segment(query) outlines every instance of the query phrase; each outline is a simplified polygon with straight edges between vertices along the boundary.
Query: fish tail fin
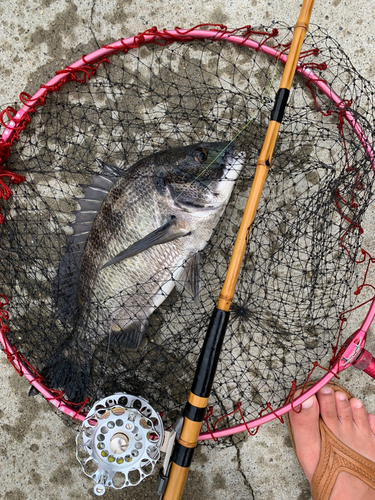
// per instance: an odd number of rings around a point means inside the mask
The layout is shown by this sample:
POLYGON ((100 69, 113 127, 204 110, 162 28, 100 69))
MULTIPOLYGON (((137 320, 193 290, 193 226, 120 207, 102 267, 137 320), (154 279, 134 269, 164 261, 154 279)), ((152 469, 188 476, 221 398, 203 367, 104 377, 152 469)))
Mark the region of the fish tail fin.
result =
MULTIPOLYGON (((88 385, 90 370, 90 359, 82 362, 77 361, 78 357, 74 356, 69 351, 66 342, 54 354, 43 368, 40 373, 43 385, 52 389, 63 390, 65 394, 65 398, 69 401, 75 403, 79 403, 84 401, 88 385)), ((29 390, 29 396, 34 396, 39 392, 33 387, 29 390)))

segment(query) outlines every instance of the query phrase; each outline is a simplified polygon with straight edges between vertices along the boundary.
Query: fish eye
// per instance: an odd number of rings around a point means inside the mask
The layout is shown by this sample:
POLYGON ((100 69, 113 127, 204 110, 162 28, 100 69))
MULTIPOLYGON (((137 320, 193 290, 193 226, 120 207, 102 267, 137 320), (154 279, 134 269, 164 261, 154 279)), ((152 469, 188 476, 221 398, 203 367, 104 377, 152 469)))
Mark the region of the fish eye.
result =
POLYGON ((208 154, 206 150, 202 148, 200 148, 194 152, 194 160, 198 162, 202 162, 206 160, 208 156, 208 154))

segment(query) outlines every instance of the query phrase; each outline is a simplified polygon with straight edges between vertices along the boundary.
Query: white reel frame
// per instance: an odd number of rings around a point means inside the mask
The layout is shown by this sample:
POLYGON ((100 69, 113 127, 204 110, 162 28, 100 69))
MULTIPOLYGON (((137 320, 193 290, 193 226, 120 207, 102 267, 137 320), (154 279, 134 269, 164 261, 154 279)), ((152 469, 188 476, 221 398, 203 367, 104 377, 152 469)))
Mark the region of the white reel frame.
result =
POLYGON ((122 393, 118 393, 96 402, 83 422, 79 433, 76 439, 76 456, 85 474, 97 483, 94 488, 94 493, 99 496, 103 495, 107 486, 119 489, 130 486, 135 486, 152 473, 160 455, 160 451, 164 438, 163 424, 160 416, 144 398, 134 396, 122 393))

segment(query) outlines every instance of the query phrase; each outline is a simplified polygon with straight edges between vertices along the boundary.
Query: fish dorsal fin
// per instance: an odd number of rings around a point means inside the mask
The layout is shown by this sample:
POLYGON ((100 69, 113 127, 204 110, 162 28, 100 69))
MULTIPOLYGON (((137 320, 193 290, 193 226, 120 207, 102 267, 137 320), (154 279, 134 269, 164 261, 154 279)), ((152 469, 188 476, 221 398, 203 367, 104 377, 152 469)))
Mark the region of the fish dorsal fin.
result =
POLYGON ((92 181, 90 187, 100 189, 108 193, 111 188, 121 174, 121 170, 116 167, 108 164, 98 159, 97 162, 101 169, 101 173, 92 175, 92 181))
POLYGON ((199 305, 200 293, 200 261, 199 254, 198 252, 186 260, 184 264, 182 273, 179 278, 176 282, 176 287, 179 292, 185 290, 192 295, 196 304, 199 305))
POLYGON ((80 209, 74 212, 76 217, 75 222, 71 224, 74 233, 70 241, 74 244, 78 242, 82 243, 86 242, 94 221, 99 211, 104 200, 117 180, 120 174, 119 170, 112 166, 107 164, 100 160, 97 160, 98 164, 101 168, 101 174, 92 174, 91 185, 84 187, 84 198, 80 199, 74 198, 80 204, 80 209))
POLYGON ((57 311, 57 316, 63 319, 71 317, 77 307, 78 291, 81 258, 89 235, 96 217, 106 196, 121 174, 120 170, 101 161, 97 160, 101 170, 99 174, 93 174, 91 180, 91 184, 83 189, 84 193, 84 198, 73 198, 79 204, 80 208, 74 212, 76 219, 70 226, 73 230, 73 234, 68 236, 65 248, 65 253, 62 257, 57 275, 53 283, 53 290, 57 311))

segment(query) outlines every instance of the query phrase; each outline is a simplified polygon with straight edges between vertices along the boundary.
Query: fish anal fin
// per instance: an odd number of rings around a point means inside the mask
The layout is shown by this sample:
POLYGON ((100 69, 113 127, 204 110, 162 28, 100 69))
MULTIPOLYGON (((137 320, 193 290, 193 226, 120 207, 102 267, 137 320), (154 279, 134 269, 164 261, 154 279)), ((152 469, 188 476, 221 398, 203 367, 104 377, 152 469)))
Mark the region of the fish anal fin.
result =
POLYGON ((116 347, 130 349, 137 349, 141 343, 147 324, 146 322, 144 323, 131 324, 122 330, 119 325, 115 323, 112 326, 112 331, 111 344, 116 347))

